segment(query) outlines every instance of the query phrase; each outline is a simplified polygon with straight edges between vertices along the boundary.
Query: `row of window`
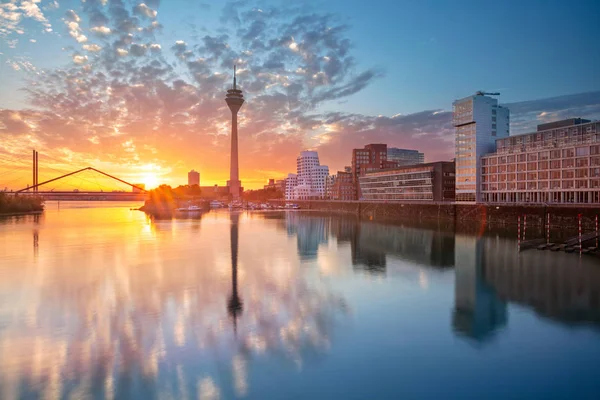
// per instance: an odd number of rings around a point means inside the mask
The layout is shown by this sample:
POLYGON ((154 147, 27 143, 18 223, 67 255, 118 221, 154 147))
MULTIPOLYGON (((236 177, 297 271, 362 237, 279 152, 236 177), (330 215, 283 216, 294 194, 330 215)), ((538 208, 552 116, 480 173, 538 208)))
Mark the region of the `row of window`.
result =
POLYGON ((498 156, 482 157, 482 165, 511 164, 518 162, 522 162, 548 160, 557 160, 563 158, 584 157, 589 156, 600 155, 600 145, 590 146, 557 150, 546 151, 540 152, 519 154, 503 156, 498 156))
POLYGON ((551 169, 578 168, 592 166, 600 166, 600 157, 593 157, 591 158, 584 158, 560 160, 544 161, 495 166, 495 165, 482 167, 481 174, 491 174, 507 172, 515 172, 543 170, 551 169))
POLYGON ((522 173, 495 174, 493 175, 481 175, 482 182, 511 181, 517 180, 518 181, 532 181, 539 180, 558 179, 587 178, 596 178, 600 177, 600 168, 586 168, 582 169, 557 171, 546 171, 522 173))
POLYGON ((600 188, 600 179, 593 180, 567 180, 532 182, 518 182, 496 183, 482 184, 482 191, 489 191, 534 190, 577 189, 600 188))

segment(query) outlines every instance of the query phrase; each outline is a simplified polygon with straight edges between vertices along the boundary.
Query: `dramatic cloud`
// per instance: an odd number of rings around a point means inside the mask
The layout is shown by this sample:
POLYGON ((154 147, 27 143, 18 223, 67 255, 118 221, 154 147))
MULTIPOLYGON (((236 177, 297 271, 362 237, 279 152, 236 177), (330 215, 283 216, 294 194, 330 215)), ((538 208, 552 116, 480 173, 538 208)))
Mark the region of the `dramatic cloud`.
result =
MULTIPOLYGON (((350 164, 351 149, 375 142, 425 151, 427 160, 447 160, 453 158, 454 140, 450 110, 430 110, 407 115, 377 116, 322 111, 351 96, 356 96, 385 73, 380 68, 359 68, 347 35, 349 27, 332 15, 316 13, 305 7, 288 6, 259 8, 248 2, 226 3, 218 29, 182 39, 155 34, 161 27, 158 0, 126 5, 124 1, 86 0, 79 9, 62 14, 70 36, 72 63, 61 68, 41 71, 25 68, 25 64, 11 64, 12 68, 30 77, 25 89, 33 109, 0 113, 0 134, 12 140, 6 146, 11 153, 17 153, 35 144, 62 152, 81 164, 101 163, 126 174, 151 164, 179 178, 170 183, 182 183, 189 168, 201 169, 204 183, 224 183, 228 174, 230 114, 224 101, 225 90, 232 84, 232 67, 237 64, 239 84, 247 100, 240 112, 240 169, 245 187, 259 186, 267 177, 278 177, 295 170, 295 159, 300 149, 311 148, 318 150, 322 161, 334 171, 350 164), (98 44, 89 43, 83 32, 89 30, 98 44)), ((509 105, 515 131, 534 129, 535 121, 564 116, 600 117, 600 92, 509 105)), ((24 13, 2 4, 2 13, 24 13)))
POLYGON ((0 5, 0 38, 5 39, 14 34, 23 34, 24 30, 21 25, 22 21, 26 19, 30 19, 41 23, 46 32, 52 32, 52 26, 38 5, 42 0, 13 0, 9 2, 3 1, 0 5))

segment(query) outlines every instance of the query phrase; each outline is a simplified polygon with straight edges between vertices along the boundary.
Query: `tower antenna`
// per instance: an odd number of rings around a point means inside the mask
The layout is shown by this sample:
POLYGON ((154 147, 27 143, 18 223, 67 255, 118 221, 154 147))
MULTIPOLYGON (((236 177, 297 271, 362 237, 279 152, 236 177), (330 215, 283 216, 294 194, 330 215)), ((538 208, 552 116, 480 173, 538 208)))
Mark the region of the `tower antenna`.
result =
POLYGON ((234 74, 233 85, 233 89, 236 90, 236 66, 234 63, 234 74))

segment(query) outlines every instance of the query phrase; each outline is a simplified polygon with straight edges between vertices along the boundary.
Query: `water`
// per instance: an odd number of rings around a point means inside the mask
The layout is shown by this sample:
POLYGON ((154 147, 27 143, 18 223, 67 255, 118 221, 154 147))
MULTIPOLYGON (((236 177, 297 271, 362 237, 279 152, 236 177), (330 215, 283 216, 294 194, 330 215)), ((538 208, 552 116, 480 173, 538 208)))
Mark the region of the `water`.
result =
POLYGON ((549 398, 597 398, 600 391, 600 259, 532 250, 517 255, 515 240, 493 231, 477 236, 411 226, 396 226, 357 221, 352 217, 320 216, 304 212, 211 213, 182 220, 153 221, 124 203, 50 203, 43 216, 0 218, 0 398, 106 399, 246 399, 549 398))

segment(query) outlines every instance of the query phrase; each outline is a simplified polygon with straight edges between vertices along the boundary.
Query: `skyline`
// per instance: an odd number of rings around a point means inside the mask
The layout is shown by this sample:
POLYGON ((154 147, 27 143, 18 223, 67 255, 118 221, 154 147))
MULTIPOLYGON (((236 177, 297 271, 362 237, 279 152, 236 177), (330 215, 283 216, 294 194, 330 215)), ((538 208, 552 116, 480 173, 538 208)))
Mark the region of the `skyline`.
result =
MULTIPOLYGON (((454 153, 454 131, 451 125, 451 101, 473 94, 477 90, 498 90, 500 103, 511 110, 511 134, 533 132, 536 124, 569 117, 600 119, 600 78, 592 74, 600 65, 600 55, 593 51, 593 36, 600 28, 591 22, 599 5, 584 1, 575 11, 557 2, 538 10, 534 2, 524 5, 509 1, 491 14, 486 6, 470 2, 473 25, 460 25, 467 16, 439 1, 417 6, 406 3, 364 10, 355 2, 306 3, 292 7, 276 2, 229 2, 223 7, 197 5, 197 15, 182 6, 187 2, 150 0, 145 3, 101 0, 73 1, 14 1, 0 5, 0 83, 5 90, 0 98, 0 131, 6 139, 0 155, 7 159, 29 155, 32 148, 46 149, 65 165, 83 166, 95 165, 135 183, 148 177, 173 185, 184 183, 189 169, 200 170, 203 184, 225 184, 229 171, 229 112, 221 99, 231 79, 231 65, 239 63, 239 83, 248 101, 240 113, 240 178, 245 188, 262 187, 267 178, 281 178, 294 168, 296 156, 303 149, 314 149, 333 172, 349 164, 351 149, 378 142, 425 152, 426 161, 450 160, 454 153), (519 21, 539 12, 538 18, 512 32, 500 24, 509 9, 519 21), (485 57, 459 56, 470 43, 481 46, 488 39, 489 52, 481 53, 481 47, 472 46, 474 52, 485 57), (483 24, 500 31, 485 35, 472 35, 483 24), (556 35, 572 46, 562 54, 550 51, 561 44, 556 35), (524 43, 510 47, 524 30, 529 32, 524 43), (431 33, 427 38, 417 22, 425 20, 431 33), (405 34, 411 29, 414 36, 390 37, 381 33, 405 34), (435 3, 439 13, 425 13, 435 3), (560 30, 553 28, 559 19, 565 20, 560 30), (447 24, 434 23, 445 16, 447 24), (501 60, 491 68, 490 59, 501 60), (399 7, 406 7, 406 13, 397 13, 399 7), (567 17, 577 12, 577 21, 567 17)), ((40 180, 52 176, 40 162, 40 180)))

